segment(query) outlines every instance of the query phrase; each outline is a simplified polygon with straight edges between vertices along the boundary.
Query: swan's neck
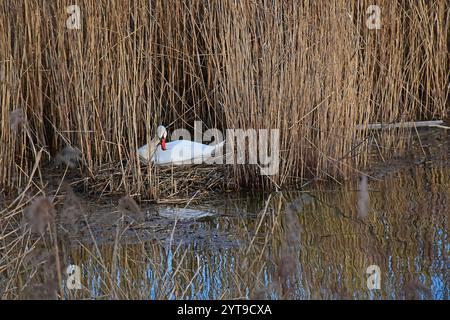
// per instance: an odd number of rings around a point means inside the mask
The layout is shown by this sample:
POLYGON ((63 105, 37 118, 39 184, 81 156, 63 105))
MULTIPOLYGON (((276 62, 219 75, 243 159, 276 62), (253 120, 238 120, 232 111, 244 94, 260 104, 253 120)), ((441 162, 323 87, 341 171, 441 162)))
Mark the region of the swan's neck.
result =
POLYGON ((158 137, 154 137, 150 142, 147 149, 147 158, 149 161, 152 157, 159 143, 159 139, 158 137))

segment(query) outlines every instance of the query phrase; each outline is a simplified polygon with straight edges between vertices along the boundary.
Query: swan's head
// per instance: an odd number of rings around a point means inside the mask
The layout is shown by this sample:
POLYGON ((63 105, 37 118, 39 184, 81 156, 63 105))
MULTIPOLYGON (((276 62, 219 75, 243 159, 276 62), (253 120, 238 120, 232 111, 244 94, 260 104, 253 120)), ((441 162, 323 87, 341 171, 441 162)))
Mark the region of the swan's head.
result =
POLYGON ((157 129, 157 136, 160 140, 161 148, 162 150, 166 150, 166 142, 167 132, 166 128, 162 125, 159 125, 157 129))

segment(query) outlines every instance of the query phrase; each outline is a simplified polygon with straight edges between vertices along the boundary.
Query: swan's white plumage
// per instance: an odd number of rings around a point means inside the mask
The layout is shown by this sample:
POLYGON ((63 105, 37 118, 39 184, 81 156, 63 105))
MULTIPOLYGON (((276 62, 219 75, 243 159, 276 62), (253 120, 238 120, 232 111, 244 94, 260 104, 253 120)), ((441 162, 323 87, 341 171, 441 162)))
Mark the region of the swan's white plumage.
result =
MULTIPOLYGON (((156 150, 151 157, 151 162, 158 165, 175 165, 196 164, 201 163, 208 159, 217 156, 217 152, 224 146, 225 141, 212 146, 186 140, 178 140, 166 144, 166 150, 162 150, 160 145, 157 146, 156 150)), ((148 161, 148 144, 138 149, 139 156, 145 161, 148 161)))

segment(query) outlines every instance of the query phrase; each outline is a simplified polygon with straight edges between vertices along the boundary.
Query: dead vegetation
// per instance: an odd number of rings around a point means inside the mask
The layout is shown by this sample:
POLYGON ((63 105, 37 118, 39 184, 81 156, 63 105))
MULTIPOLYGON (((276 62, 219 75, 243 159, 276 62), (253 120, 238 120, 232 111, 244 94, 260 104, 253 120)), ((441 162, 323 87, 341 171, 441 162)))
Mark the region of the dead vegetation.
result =
MULTIPOLYGON (((336 181, 361 174, 374 158, 384 163, 404 150, 417 129, 389 128, 381 133, 360 129, 370 123, 391 123, 445 118, 448 114, 449 68, 448 50, 450 14, 444 1, 378 2, 382 7, 382 29, 375 31, 366 27, 368 1, 349 2, 333 1, 300 3, 296 0, 262 2, 208 1, 116 0, 107 3, 90 0, 79 1, 82 17, 81 30, 66 29, 66 3, 62 1, 29 0, 21 2, 5 1, 0 3, 0 184, 2 207, 0 211, 0 285, 2 298, 68 298, 91 297, 86 285, 80 292, 61 292, 65 269, 73 257, 79 260, 89 259, 102 273, 101 291, 104 298, 145 297, 144 293, 155 288, 158 298, 188 297, 191 284, 196 282, 203 267, 196 255, 178 246, 173 254, 179 264, 171 274, 162 243, 151 243, 151 258, 142 240, 134 249, 135 256, 129 259, 120 239, 135 226, 123 222, 127 215, 141 223, 147 219, 139 201, 146 199, 159 203, 188 205, 216 190, 236 190, 244 186, 269 190, 293 184, 303 186, 306 179, 326 179, 336 181), (280 129, 281 158, 279 174, 264 178, 256 165, 195 166, 178 168, 142 166, 135 151, 151 139, 157 125, 164 124, 171 130, 182 127, 191 130, 194 120, 201 120, 205 128, 280 129), (100 196, 124 196, 115 203, 114 218, 109 221, 105 246, 100 249, 93 219, 73 188, 100 196), (143 261, 152 265, 159 287, 135 289, 131 280, 141 281, 143 261), (119 286, 115 277, 120 266, 139 271, 121 275, 119 286), (68 251, 75 242, 86 256, 78 256, 68 251), (7 194, 17 196, 12 201, 2 201, 7 194)), ((250 234, 246 224, 242 232, 250 245, 240 252, 248 257, 240 266, 246 286, 236 286, 236 292, 223 292, 224 297, 243 298, 250 287, 250 295, 265 298, 276 292, 283 298, 295 297, 297 262, 310 263, 301 252, 300 242, 308 240, 306 249, 312 257, 317 244, 324 250, 339 246, 341 254, 357 233, 348 239, 345 232, 359 230, 365 243, 373 217, 369 184, 364 178, 347 214, 337 215, 346 222, 356 223, 357 228, 332 219, 337 213, 331 209, 325 213, 332 222, 323 228, 319 221, 301 213, 310 210, 302 198, 296 199, 284 210, 281 200, 267 201, 250 234), (267 263, 272 264, 278 287, 266 288, 262 277, 267 263), (282 241, 273 261, 265 262, 265 255, 278 241, 282 241), (343 236, 336 241, 335 227, 343 236)), ((413 278, 404 288, 406 297, 429 296, 428 288, 413 278)), ((304 276, 314 288, 327 281, 326 275, 317 280, 308 269, 304 276)), ((322 258, 349 269, 349 263, 336 254, 322 258)), ((166 226, 147 226, 148 234, 167 232, 166 226)), ((377 240, 366 245, 382 260, 377 240)), ((348 295, 344 284, 333 288, 341 295, 348 295)), ((242 283, 237 274, 232 274, 229 283, 242 283)), ((426 158, 430 153, 421 140, 421 149, 426 158)), ((310 297, 321 297, 321 293, 313 292, 310 297)), ((208 272, 217 272, 212 265, 208 272)))
MULTIPOLYGON (((192 129, 194 120, 201 120, 205 128, 280 129, 281 158, 279 174, 264 178, 256 165, 223 166, 224 189, 245 186, 272 188, 301 182, 305 178, 323 177, 337 179, 355 175, 370 162, 369 147, 375 146, 385 158, 405 148, 405 141, 397 138, 409 130, 395 129, 373 134, 359 128, 369 123, 386 123, 444 118, 447 112, 449 67, 447 44, 449 40, 449 11, 444 1, 391 2, 379 1, 382 11, 382 26, 380 30, 371 30, 366 27, 368 1, 349 2, 327 1, 323 3, 290 1, 250 2, 161 1, 130 1, 117 0, 106 3, 89 0, 79 1, 82 18, 81 29, 68 29, 65 1, 30 0, 25 2, 3 1, 0 6, 0 67, 1 72, 0 189, 13 191, 26 186, 33 169, 39 170, 52 160, 72 167, 80 163, 84 182, 98 192, 118 188, 121 194, 138 194, 144 198, 157 199, 162 171, 141 167, 136 152, 137 148, 149 142, 157 125, 164 124, 171 130, 177 128, 192 129)), ((169 179, 179 185, 168 187, 176 195, 182 188, 184 172, 175 177, 169 179)))

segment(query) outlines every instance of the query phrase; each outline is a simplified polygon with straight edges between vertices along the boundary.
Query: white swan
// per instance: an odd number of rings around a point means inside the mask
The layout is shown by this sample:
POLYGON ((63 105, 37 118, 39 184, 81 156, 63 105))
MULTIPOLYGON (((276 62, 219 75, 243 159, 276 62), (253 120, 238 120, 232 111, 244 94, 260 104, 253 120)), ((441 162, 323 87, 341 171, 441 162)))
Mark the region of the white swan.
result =
POLYGON ((159 126, 157 129, 157 135, 149 144, 145 145, 138 149, 138 154, 143 162, 148 163, 149 159, 153 163, 159 165, 174 165, 197 164, 201 163, 216 156, 225 144, 225 141, 212 146, 186 140, 179 140, 167 143, 166 142, 167 132, 165 126, 159 126))

